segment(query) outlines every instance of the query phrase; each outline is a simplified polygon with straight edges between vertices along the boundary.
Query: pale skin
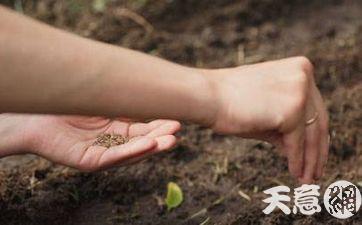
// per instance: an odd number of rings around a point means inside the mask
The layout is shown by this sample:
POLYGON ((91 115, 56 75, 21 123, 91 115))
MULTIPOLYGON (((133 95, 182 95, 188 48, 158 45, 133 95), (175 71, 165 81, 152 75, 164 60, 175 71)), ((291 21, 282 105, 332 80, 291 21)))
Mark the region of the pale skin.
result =
POLYGON ((321 177, 328 157, 328 115, 320 93, 315 84, 312 65, 306 57, 296 57, 256 64, 224 69, 199 69, 179 65, 138 52, 86 39, 51 27, 0 7, 0 113, 0 152, 0 156, 27 153, 36 154, 58 163, 87 171, 92 171, 136 162, 156 153, 170 149, 176 142, 175 134, 180 128, 180 121, 188 121, 208 127, 219 133, 264 140, 276 145, 287 159, 290 173, 302 183, 310 183, 321 177), (100 133, 113 133, 131 137, 130 141, 123 145, 108 148, 92 145, 100 133), (318 119, 309 126, 305 122, 318 112, 318 119), (147 123, 135 122, 155 118, 161 118, 147 123))

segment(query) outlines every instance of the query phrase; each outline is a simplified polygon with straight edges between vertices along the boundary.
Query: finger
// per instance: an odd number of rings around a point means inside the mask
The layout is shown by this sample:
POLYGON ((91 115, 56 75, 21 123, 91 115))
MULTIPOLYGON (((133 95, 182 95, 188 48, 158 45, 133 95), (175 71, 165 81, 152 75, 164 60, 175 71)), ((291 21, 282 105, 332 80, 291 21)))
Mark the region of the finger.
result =
POLYGON ((159 137, 155 139, 157 143, 157 147, 154 150, 150 151, 143 155, 129 159, 121 163, 122 166, 133 164, 141 161, 154 155, 158 153, 163 152, 170 149, 175 146, 176 142, 176 137, 172 135, 164 135, 166 136, 159 137))
POLYGON ((323 128, 325 126, 320 123, 320 146, 319 144, 320 150, 320 154, 317 163, 317 168, 315 174, 315 178, 317 179, 321 178, 324 172, 324 169, 328 160, 329 148, 329 137, 327 129, 323 128))
POLYGON ((295 130, 290 133, 285 135, 283 142, 283 146, 284 150, 282 151, 286 152, 288 159, 288 167, 290 172, 293 176, 297 178, 301 177, 303 173, 304 153, 304 124, 300 124, 295 130))
POLYGON ((134 123, 130 125, 129 130, 129 137, 143 136, 147 134, 153 130, 154 129, 160 126, 170 120, 155 120, 147 123, 143 123, 139 122, 140 123, 134 123))
POLYGON ((103 147, 99 148, 101 146, 93 146, 89 148, 81 159, 79 163, 79 168, 86 170, 94 170, 102 168, 107 168, 119 164, 123 161, 143 154, 153 149, 157 146, 157 142, 154 139, 146 137, 139 137, 141 138, 131 139, 128 143, 121 145, 115 146, 108 149, 103 147))
POLYGON ((316 86, 314 84, 314 90, 316 102, 316 108, 318 112, 319 116, 318 121, 319 125, 320 141, 320 155, 318 159, 317 165, 317 169, 315 175, 316 179, 318 179, 322 176, 324 169, 325 166, 328 159, 329 147, 328 117, 328 113, 323 102, 322 96, 321 95, 316 86))
POLYGON ((173 135, 165 135, 155 138, 155 139, 157 143, 156 151, 162 151, 167 150, 175 146, 175 145, 177 141, 176 137, 173 135))
POLYGON ((300 183, 306 183, 308 184, 313 182, 314 180, 314 176, 316 169, 320 151, 319 152, 320 147, 319 142, 320 144, 319 137, 320 137, 319 132, 319 127, 317 122, 305 127, 305 140, 304 161, 304 165, 303 176, 299 180, 300 183))
POLYGON ((176 132, 180 129, 181 125, 178 121, 170 120, 157 120, 147 123, 138 123, 132 124, 129 128, 129 136, 132 137, 143 135, 146 135, 154 137, 158 135, 153 135, 158 133, 159 135, 158 136, 169 134, 172 134, 176 132), (151 132, 155 132, 153 134, 149 135, 151 132), (167 128, 169 129, 164 129, 167 128))
POLYGON ((315 174, 315 178, 317 179, 321 177, 323 173, 323 171, 328 159, 329 149, 329 132, 328 123, 329 119, 328 117, 328 113, 325 106, 323 102, 323 99, 316 85, 316 83, 314 77, 315 76, 311 76, 311 80, 312 84, 311 86, 313 95, 314 105, 318 113, 319 117, 318 116, 319 130, 320 136, 319 151, 320 153, 318 158, 316 171, 315 174))
POLYGON ((160 126, 148 133, 146 136, 155 138, 158 137, 166 135, 173 134, 180 130, 181 125, 180 124, 178 121, 169 121, 167 122, 166 122, 160 126))
MULTIPOLYGON (((300 183, 306 183, 308 184, 313 182, 315 177, 315 173, 317 169, 317 164, 319 159, 320 151, 320 138, 319 140, 320 135, 318 123, 319 123, 318 117, 317 118, 314 123, 310 124, 304 124, 305 128, 304 160, 304 164, 303 175, 299 180, 300 183)), ((306 121, 316 116, 316 115, 319 116, 318 111, 316 107, 317 103, 315 98, 315 94, 312 87, 308 95, 310 96, 307 104, 305 120, 306 121)))

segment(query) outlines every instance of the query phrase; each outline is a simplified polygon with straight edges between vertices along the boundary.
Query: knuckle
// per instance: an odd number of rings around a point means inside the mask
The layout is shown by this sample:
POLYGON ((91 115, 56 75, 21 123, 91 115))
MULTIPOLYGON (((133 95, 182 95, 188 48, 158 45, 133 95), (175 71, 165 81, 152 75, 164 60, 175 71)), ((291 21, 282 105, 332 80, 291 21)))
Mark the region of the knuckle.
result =
POLYGON ((293 89, 292 102, 298 109, 303 109, 306 104, 308 96, 309 85, 308 76, 304 73, 298 73, 300 74, 296 74, 294 81, 294 85, 290 85, 293 89))
POLYGON ((297 63, 304 72, 310 75, 312 75, 314 70, 314 67, 312 63, 307 57, 303 56, 299 56, 295 58, 295 59, 297 63))
POLYGON ((285 128, 285 124, 289 124, 288 127, 291 126, 296 126, 298 123, 306 106, 307 100, 307 95, 303 93, 299 93, 297 92, 292 95, 289 96, 284 109, 281 113, 278 114, 277 121, 278 127, 284 127, 284 130, 288 128, 285 128))
POLYGON ((286 123, 290 125, 287 126, 297 126, 297 125, 303 114, 306 104, 307 100, 306 95, 300 94, 294 94, 290 99, 287 104, 287 107, 281 115, 281 117, 279 123, 282 128, 282 125, 286 123))
POLYGON ((305 92, 308 90, 309 81, 309 77, 307 73, 301 72, 295 74, 295 80, 294 78, 295 85, 298 89, 299 90, 305 92))
POLYGON ((304 109, 306 105, 307 101, 307 92, 305 91, 299 91, 294 94, 291 101, 291 105, 294 109, 299 111, 304 109))
POLYGON ((282 126, 284 123, 288 121, 295 125, 298 123, 305 110, 307 104, 308 98, 308 90, 304 75, 300 75, 301 78, 293 79, 298 81, 297 82, 293 81, 294 82, 290 84, 292 85, 288 85, 290 89, 289 94, 284 96, 284 102, 282 112, 278 114, 278 124, 282 126))

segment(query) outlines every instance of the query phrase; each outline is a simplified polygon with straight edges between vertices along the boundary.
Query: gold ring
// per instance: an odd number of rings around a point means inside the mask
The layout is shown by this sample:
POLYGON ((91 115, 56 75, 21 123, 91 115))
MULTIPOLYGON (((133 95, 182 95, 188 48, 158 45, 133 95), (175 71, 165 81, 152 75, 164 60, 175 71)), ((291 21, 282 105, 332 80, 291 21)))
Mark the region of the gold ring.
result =
POLYGON ((307 120, 305 124, 307 126, 312 124, 317 120, 319 115, 317 111, 316 111, 314 115, 311 119, 307 120))

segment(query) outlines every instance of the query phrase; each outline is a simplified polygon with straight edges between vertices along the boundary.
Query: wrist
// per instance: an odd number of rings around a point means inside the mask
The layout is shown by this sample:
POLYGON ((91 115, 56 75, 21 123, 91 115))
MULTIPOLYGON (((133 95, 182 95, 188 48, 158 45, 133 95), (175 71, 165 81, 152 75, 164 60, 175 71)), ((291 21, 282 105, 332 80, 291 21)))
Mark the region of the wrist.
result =
POLYGON ((199 104, 198 105, 192 114, 196 117, 193 122, 195 122, 203 126, 208 127, 212 127, 216 121, 219 108, 220 104, 219 105, 219 100, 217 88, 217 82, 214 78, 214 70, 206 69, 195 69, 195 74, 197 74, 199 81, 198 86, 196 86, 194 90, 197 95, 199 104))
POLYGON ((231 134, 240 133, 242 129, 240 126, 241 123, 243 128, 247 128, 252 123, 250 119, 249 113, 244 113, 248 110, 243 110, 240 106, 248 103, 246 95, 240 95, 240 93, 245 92, 246 87, 242 85, 249 83, 247 82, 240 82, 241 74, 242 76, 241 68, 225 68, 219 69, 203 70, 201 71, 207 79, 212 95, 212 104, 214 108, 212 115, 209 120, 208 126, 216 132, 227 134, 231 134))
POLYGON ((0 157, 4 157, 6 156, 25 153, 31 151, 31 138, 26 132, 23 128, 26 121, 22 117, 24 116, 13 114, 0 114, 0 157))

